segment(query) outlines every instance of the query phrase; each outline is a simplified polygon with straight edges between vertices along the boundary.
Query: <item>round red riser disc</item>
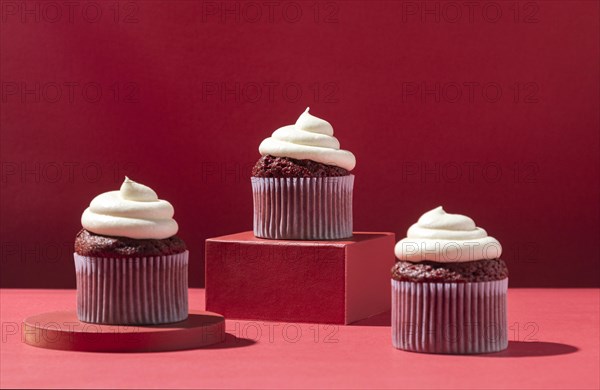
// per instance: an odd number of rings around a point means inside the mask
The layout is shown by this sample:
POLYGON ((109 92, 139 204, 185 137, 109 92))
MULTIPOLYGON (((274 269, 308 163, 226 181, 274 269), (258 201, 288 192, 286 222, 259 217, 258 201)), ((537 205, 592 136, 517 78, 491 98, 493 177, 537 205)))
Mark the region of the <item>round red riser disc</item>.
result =
POLYGON ((75 311, 57 311, 32 316, 24 319, 22 329, 24 342, 30 345, 43 348, 65 350, 99 352, 146 352, 167 351, 199 348, 225 341, 225 324, 224 317, 215 313, 203 311, 191 311, 187 319, 181 322, 159 325, 108 325, 87 323, 79 321, 75 311))

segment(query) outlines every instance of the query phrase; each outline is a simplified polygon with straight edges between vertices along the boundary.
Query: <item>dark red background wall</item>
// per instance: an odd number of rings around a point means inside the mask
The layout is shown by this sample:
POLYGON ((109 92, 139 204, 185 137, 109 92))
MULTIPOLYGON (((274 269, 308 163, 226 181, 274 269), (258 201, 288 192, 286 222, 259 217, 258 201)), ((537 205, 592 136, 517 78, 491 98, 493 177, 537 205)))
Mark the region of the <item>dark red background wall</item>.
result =
POLYGON ((202 286, 204 239, 253 228, 249 170, 258 155, 258 143, 279 126, 292 123, 305 108, 331 122, 343 147, 356 153, 355 230, 394 231, 399 239, 423 212, 442 204, 447 211, 467 214, 502 242, 510 269, 512 286, 599 286, 599 219, 599 6, 597 1, 468 2, 356 1, 313 2, 309 1, 258 2, 144 1, 39 2, 1 1, 1 211, 1 287, 75 287, 71 243, 80 226, 80 214, 96 194, 118 188, 125 174, 152 187, 175 206, 181 234, 191 249, 191 286, 202 286))

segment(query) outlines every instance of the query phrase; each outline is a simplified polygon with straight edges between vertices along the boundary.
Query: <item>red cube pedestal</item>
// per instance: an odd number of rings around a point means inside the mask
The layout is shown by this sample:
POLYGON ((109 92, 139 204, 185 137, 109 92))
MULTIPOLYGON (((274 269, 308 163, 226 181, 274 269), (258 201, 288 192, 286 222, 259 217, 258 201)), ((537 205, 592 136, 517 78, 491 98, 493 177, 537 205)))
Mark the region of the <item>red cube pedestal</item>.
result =
POLYGON ((393 249, 395 242, 395 234, 386 232, 355 232, 352 238, 340 241, 305 241, 271 240, 257 238, 249 231, 206 240, 206 309, 223 314, 227 318, 293 322, 304 322, 338 324, 348 324, 390 309, 390 271, 395 261, 393 249))

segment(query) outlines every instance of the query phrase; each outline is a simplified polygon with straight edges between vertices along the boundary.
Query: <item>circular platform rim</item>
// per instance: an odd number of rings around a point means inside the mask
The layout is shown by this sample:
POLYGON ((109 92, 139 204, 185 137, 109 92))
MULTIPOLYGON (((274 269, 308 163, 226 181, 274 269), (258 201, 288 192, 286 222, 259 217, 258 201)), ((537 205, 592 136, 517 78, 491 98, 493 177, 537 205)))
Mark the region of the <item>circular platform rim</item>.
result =
POLYGON ((24 343, 31 346, 48 349, 88 352, 161 352, 203 348, 225 341, 225 319, 222 315, 213 312, 196 310, 190 311, 187 319, 176 323, 153 325, 134 325, 96 324, 79 321, 75 310, 46 312, 29 316, 22 321, 22 338, 24 343))

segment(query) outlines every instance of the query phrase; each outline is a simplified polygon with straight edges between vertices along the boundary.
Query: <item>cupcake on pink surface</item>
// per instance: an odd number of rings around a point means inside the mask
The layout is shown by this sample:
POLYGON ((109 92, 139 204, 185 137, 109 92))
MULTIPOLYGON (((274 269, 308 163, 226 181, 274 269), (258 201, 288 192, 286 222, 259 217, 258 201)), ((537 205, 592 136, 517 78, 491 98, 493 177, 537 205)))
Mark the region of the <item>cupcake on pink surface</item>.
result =
POLYGON ((356 158, 351 152, 342 149, 330 123, 310 114, 308 108, 300 116, 295 124, 282 127, 273 132, 272 136, 263 140, 259 147, 259 151, 262 156, 253 168, 251 180, 252 184, 254 205, 254 235, 261 238, 293 240, 332 240, 352 237, 352 199, 354 176, 350 172, 356 165, 356 158))
POLYGON ((441 206, 424 214, 408 229, 407 236, 396 244, 395 255, 399 260, 392 269, 392 342, 396 348, 415 352, 457 354, 490 353, 506 349, 508 345, 506 306, 508 279, 508 270, 504 261, 500 259, 502 248, 499 242, 483 229, 478 227, 472 219, 463 215, 446 213, 441 206))
POLYGON ((188 315, 188 252, 184 241, 177 237, 178 226, 173 217, 175 208, 168 202, 160 199, 151 188, 126 178, 120 190, 103 193, 93 199, 81 218, 83 228, 76 236, 74 256, 77 280, 77 314, 80 321, 103 324, 137 325, 170 323, 185 320, 188 315))

